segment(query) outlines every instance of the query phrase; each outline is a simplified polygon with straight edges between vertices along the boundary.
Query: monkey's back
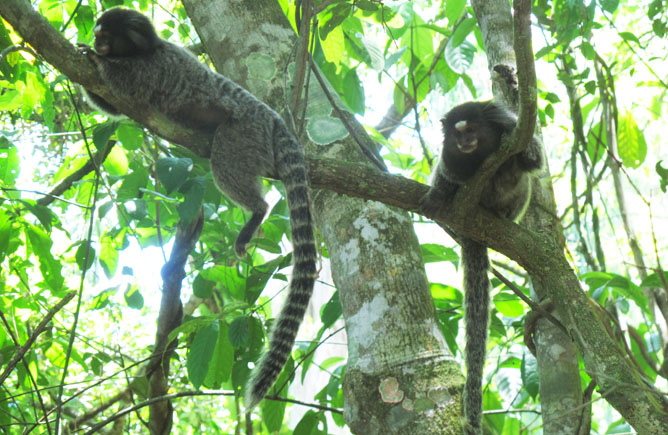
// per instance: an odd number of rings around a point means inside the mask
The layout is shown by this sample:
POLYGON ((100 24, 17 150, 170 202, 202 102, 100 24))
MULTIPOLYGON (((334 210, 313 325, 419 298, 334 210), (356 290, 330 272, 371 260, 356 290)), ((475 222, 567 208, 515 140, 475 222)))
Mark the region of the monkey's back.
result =
POLYGON ((191 128, 205 129, 212 133, 224 120, 238 120, 253 121, 249 114, 270 111, 274 111, 247 91, 229 79, 213 71, 186 49, 166 41, 161 41, 153 52, 145 54, 125 57, 103 57, 104 67, 100 69, 101 75, 114 89, 134 99, 139 105, 144 104, 151 107, 170 118, 191 128))

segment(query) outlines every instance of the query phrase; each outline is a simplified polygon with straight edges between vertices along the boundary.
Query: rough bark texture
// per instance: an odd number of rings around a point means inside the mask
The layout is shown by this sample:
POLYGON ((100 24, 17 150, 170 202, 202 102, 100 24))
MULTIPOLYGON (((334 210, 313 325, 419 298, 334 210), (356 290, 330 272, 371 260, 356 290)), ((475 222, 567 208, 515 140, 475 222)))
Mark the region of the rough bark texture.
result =
MULTIPOLYGON (((546 433, 576 433, 579 426, 580 406, 582 399, 577 353, 573 341, 555 325, 545 319, 540 319, 536 325, 535 337, 536 355, 538 369, 543 426, 546 433)), ((499 78, 493 72, 496 65, 502 64, 515 66, 515 52, 513 48, 513 18, 507 2, 499 1, 472 1, 476 16, 483 35, 488 59, 488 66, 493 78, 499 78)), ((538 214, 536 203, 550 211, 552 216, 556 216, 556 205, 551 187, 543 188, 539 182, 534 184, 533 206, 522 223, 534 230, 551 235, 558 241, 562 240, 561 229, 558 221, 547 214, 538 214)), ((502 80, 493 80, 495 96, 513 104, 517 103, 513 89, 509 89, 502 80)), ((534 280, 533 290, 539 302, 549 296, 548 288, 542 286, 534 280)), ((526 67, 527 59, 522 59, 525 64, 516 65, 521 86, 530 86, 521 67, 526 67)), ((532 78, 531 97, 535 102, 535 71, 532 78)), ((546 163, 541 177, 549 178, 549 168, 546 163)), ((520 52, 523 56, 534 54, 520 52)))
MULTIPOLYGON (((181 324, 183 315, 182 303, 180 298, 182 283, 185 276, 185 266, 188 258, 200 236, 203 224, 203 217, 201 214, 186 227, 182 222, 177 230, 169 261, 163 267, 161 275, 163 283, 154 350, 147 370, 149 398, 167 396, 169 387, 170 360, 178 343, 178 339, 169 342, 168 335, 181 324)), ((148 425, 152 435, 169 434, 172 428, 173 418, 173 406, 170 400, 163 400, 150 405, 150 415, 148 425)))
MULTIPOLYGON (((314 218, 329 250, 334 281, 339 291, 347 331, 349 357, 344 380, 345 418, 353 433, 401 434, 409 428, 425 434, 459 433, 459 396, 463 380, 459 366, 451 358, 437 322, 418 242, 408 213, 380 203, 343 196, 327 190, 312 191, 314 218)), ((207 2, 183 1, 189 14, 219 71, 242 85, 283 114, 290 99, 285 86, 290 86, 287 64, 291 62, 297 38, 276 2, 272 0, 250 2, 217 1, 207 2), (273 61, 276 73, 275 77, 258 77, 246 60, 259 54, 273 61)), ((328 145, 315 145, 304 135, 301 139, 309 154, 322 154, 341 160, 368 163, 351 136, 328 145)), ((358 135, 365 134, 360 125, 352 125, 358 135)), ((348 122, 357 123, 353 116, 347 116, 348 122)), ((339 100, 336 104, 345 111, 345 105, 339 100)))

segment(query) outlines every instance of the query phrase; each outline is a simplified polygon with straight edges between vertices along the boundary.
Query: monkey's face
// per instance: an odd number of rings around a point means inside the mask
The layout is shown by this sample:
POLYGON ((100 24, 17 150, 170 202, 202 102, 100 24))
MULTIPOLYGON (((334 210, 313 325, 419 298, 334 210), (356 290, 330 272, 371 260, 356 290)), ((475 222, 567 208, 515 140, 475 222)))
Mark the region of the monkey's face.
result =
POLYGON ((112 40, 111 35, 106 32, 102 30, 102 26, 98 23, 94 29, 95 40, 94 44, 94 48, 97 53, 102 56, 106 56, 110 54, 111 50, 111 44, 112 40))
POLYGON ((478 134, 479 129, 472 123, 466 120, 460 120, 454 124, 454 136, 456 145, 460 152, 467 154, 474 152, 478 147, 479 139, 478 134))

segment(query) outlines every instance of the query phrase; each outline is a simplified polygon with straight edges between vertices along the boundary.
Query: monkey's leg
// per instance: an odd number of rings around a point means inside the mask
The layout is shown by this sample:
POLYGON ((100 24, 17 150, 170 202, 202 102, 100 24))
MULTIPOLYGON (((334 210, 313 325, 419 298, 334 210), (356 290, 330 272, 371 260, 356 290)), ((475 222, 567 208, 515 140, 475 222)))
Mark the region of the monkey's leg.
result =
POLYGON ((534 136, 531 141, 528 145, 526 149, 518 155, 519 166, 526 171, 532 171, 541 168, 542 164, 542 156, 541 143, 538 137, 534 136))
POLYGON ((245 248, 262 222, 269 206, 263 198, 262 187, 259 176, 265 174, 266 161, 257 155, 257 146, 250 142, 253 138, 246 135, 245 129, 238 126, 223 125, 217 129, 213 139, 210 159, 212 172, 216 183, 220 190, 231 200, 252 213, 251 217, 241 230, 235 244, 235 253, 241 257, 247 252, 245 248))

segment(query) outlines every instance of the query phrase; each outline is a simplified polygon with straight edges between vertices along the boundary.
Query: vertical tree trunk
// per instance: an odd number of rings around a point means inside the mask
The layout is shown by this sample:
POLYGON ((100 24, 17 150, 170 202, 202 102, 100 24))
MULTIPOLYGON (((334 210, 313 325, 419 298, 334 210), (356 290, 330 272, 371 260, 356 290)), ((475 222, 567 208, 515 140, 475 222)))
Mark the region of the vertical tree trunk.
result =
MULTIPOLYGON (((436 319, 420 249, 409 213, 379 203, 353 198, 322 190, 312 192, 314 218, 329 250, 334 281, 339 291, 348 337, 349 358, 344 380, 345 420, 354 433, 404 434, 408 431, 424 434, 460 433, 459 399, 463 382, 459 367, 449 353, 436 319)), ((184 4, 218 70, 243 86, 282 113, 289 100, 287 66, 292 60, 297 38, 275 0, 237 2, 220 0, 205 2, 185 0, 184 4), (274 76, 260 74, 252 69, 248 60, 260 56, 266 64, 273 64, 274 76)), ((316 153, 343 160, 369 162, 360 152, 359 146, 351 136, 324 146, 308 142, 305 134, 301 139, 308 153, 316 153)), ((335 94, 338 107, 347 110, 335 94)), ((355 128, 358 134, 364 130, 357 124, 355 128)), ((354 116, 347 116, 348 122, 355 122, 354 116)))
MULTIPOLYGON (((543 426, 545 433, 578 433, 580 422, 580 405, 582 401, 581 384, 576 349, 573 341, 556 326, 544 318, 537 321, 535 334, 536 356, 538 368, 543 426)), ((494 72, 494 67, 501 64, 515 66, 515 56, 513 48, 513 27, 510 5, 505 0, 473 0, 472 2, 478 22, 482 32, 488 59, 488 67, 493 79, 493 87, 495 98, 516 103, 510 93, 513 93, 494 72)), ((554 195, 550 184, 547 189, 540 183, 534 183, 532 205, 522 223, 533 230, 552 235, 555 240, 563 240, 558 219, 549 220, 532 213, 537 204, 557 216, 554 195)), ((538 282, 534 282, 534 289, 538 301, 543 301, 547 295, 547 289, 542 286, 538 282)), ((549 170, 546 166, 541 176, 549 178, 549 170)))

